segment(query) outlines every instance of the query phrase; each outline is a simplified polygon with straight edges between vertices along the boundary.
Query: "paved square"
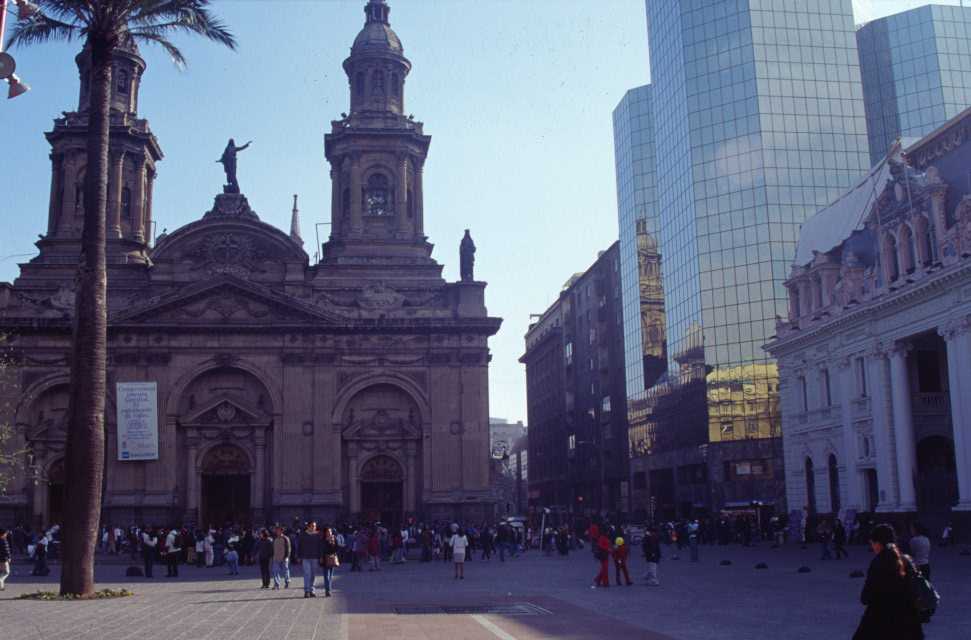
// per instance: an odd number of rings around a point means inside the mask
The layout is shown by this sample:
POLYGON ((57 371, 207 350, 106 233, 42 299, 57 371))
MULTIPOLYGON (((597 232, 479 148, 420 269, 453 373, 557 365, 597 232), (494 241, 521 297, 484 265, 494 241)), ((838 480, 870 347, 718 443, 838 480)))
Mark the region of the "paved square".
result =
MULTIPOLYGON (((99 567, 99 587, 128 587, 138 594, 131 598, 92 602, 15 601, 16 595, 41 588, 57 588, 54 576, 43 580, 26 576, 30 565, 19 564, 0 598, 0 625, 4 638, 26 640, 58 638, 123 640, 148 636, 170 640, 353 640, 374 638, 500 640, 538 640, 542 638, 581 640, 608 637, 650 640, 729 638, 783 638, 790 640, 850 637, 863 609, 858 600, 862 580, 847 577, 852 569, 865 569, 870 555, 861 547, 852 547, 850 560, 818 562, 816 550, 732 547, 702 547, 700 563, 671 559, 669 548, 661 565, 662 587, 633 586, 596 590, 589 589, 596 568, 588 552, 580 551, 565 559, 532 552, 506 563, 473 561, 466 565, 466 580, 454 581, 450 564, 409 562, 404 565, 385 565, 380 573, 351 573, 341 567, 332 598, 303 599, 299 573, 288 590, 260 591, 257 567, 244 567, 241 578, 229 578, 222 569, 182 568, 180 579, 123 578, 125 564, 105 564, 99 567), (796 573, 803 564, 813 569, 809 574, 796 573), (757 562, 767 562, 768 570, 754 570, 757 562), (732 560, 731 566, 719 566, 722 559, 732 560)), ((971 636, 971 579, 971 557, 958 555, 958 549, 936 550, 932 560, 935 582, 943 597, 942 608, 925 630, 929 640, 965 640, 971 636)), ((640 577, 644 565, 635 558, 632 572, 640 577)))

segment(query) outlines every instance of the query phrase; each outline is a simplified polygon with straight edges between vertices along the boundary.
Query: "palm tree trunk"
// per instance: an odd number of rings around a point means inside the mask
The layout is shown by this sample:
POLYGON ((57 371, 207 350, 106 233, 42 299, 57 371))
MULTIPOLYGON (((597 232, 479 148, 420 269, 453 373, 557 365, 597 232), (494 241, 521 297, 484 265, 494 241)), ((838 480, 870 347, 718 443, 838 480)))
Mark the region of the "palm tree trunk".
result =
POLYGON ((106 346, 107 320, 106 221, 109 137, 109 110, 112 75, 111 66, 112 44, 89 36, 92 57, 86 169, 83 200, 84 212, 80 262, 77 276, 76 299, 72 346, 68 434, 66 456, 66 506, 63 533, 63 560, 60 593, 84 596, 94 594, 94 563, 101 508, 105 449, 106 346))

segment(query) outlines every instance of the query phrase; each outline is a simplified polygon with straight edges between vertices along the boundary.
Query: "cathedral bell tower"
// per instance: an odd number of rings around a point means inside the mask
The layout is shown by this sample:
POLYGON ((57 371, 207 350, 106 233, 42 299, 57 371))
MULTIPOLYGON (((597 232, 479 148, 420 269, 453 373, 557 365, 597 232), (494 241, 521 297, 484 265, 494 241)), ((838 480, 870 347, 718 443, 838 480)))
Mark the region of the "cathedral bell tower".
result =
POLYGON ((332 123, 332 131, 325 136, 325 154, 331 166, 332 194, 330 240, 323 247, 323 264, 432 265, 431 248, 423 232, 422 170, 431 139, 423 133, 422 124, 404 113, 405 81, 412 64, 404 57, 402 44, 388 22, 390 9, 385 0, 369 0, 365 8, 366 21, 343 64, 349 82, 350 112, 332 123))
MULTIPOLYGON (((148 264, 147 255, 152 234, 152 193, 155 176, 155 163, 162 158, 162 152, 146 120, 137 117, 138 91, 145 64, 133 42, 118 47, 114 55, 110 104, 110 132, 107 222, 107 256, 109 264, 148 264)), ((45 135, 51 146, 52 176, 47 233, 37 242, 41 252, 34 262, 60 264, 67 260, 75 263, 79 251, 83 217, 83 192, 87 158, 86 144, 90 109, 90 50, 84 49, 76 58, 80 79, 78 109, 55 119, 54 129, 45 135)))

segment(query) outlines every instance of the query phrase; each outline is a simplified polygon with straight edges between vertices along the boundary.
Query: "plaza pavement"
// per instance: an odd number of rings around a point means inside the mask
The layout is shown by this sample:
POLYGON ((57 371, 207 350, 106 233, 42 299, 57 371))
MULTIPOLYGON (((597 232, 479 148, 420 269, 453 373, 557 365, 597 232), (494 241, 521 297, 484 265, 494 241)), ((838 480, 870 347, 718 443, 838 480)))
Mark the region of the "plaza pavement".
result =
MULTIPOLYGON (((406 565, 385 566, 380 573, 349 573, 344 566, 338 571, 333 598, 304 599, 297 571, 289 590, 260 591, 257 567, 244 567, 240 578, 229 578, 223 568, 201 569, 181 567, 179 579, 124 578, 125 564, 104 564, 98 569, 99 588, 124 586, 136 592, 135 597, 91 602, 16 601, 16 595, 41 588, 56 589, 57 565, 49 578, 30 578, 28 564, 19 563, 0 598, 0 637, 20 640, 148 638, 170 640, 349 640, 383 638, 429 640, 513 640, 618 638, 652 640, 850 638, 862 611, 858 599, 863 580, 847 577, 852 569, 865 569, 870 555, 861 547, 852 547, 850 560, 820 562, 817 549, 748 547, 702 547, 700 563, 672 559, 669 546, 661 563, 662 587, 647 587, 640 578, 645 567, 638 557, 631 563, 637 585, 598 590, 589 589, 596 567, 588 551, 573 553, 568 559, 545 557, 535 550, 508 562, 468 562, 465 581, 453 580, 451 564, 410 561, 406 565), (796 573, 802 564, 813 569, 809 574, 796 573), (757 562, 768 563, 768 570, 753 569, 757 562)), ((943 597, 942 608, 925 629, 928 640, 965 640, 971 637, 971 558, 954 549, 934 550, 932 565, 936 584, 943 597)))

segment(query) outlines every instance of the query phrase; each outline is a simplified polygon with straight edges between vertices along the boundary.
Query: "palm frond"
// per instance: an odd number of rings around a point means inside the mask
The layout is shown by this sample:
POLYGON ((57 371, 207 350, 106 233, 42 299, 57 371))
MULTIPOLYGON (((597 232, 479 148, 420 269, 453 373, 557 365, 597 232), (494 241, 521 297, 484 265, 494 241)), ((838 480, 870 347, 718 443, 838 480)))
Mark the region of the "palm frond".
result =
POLYGON ((161 31, 182 31, 200 34, 231 49, 236 49, 236 41, 224 23, 213 15, 208 9, 211 0, 134 0, 131 11, 127 15, 127 20, 133 31, 148 28, 156 29, 155 33, 160 35, 161 31))
POLYGON ((33 0, 44 15, 58 19, 65 22, 70 22, 80 25, 89 24, 93 19, 95 8, 91 0, 33 0))
POLYGON ((129 31, 129 36, 136 40, 141 40, 151 42, 157 44, 165 49, 175 65, 181 69, 186 68, 186 61, 180 50, 163 35, 146 28, 147 29, 141 29, 129 31))
POLYGON ((7 43, 7 48, 20 45, 25 46, 44 42, 61 40, 70 42, 82 32, 82 26, 61 21, 43 13, 37 13, 28 19, 18 21, 13 25, 11 35, 7 43))

